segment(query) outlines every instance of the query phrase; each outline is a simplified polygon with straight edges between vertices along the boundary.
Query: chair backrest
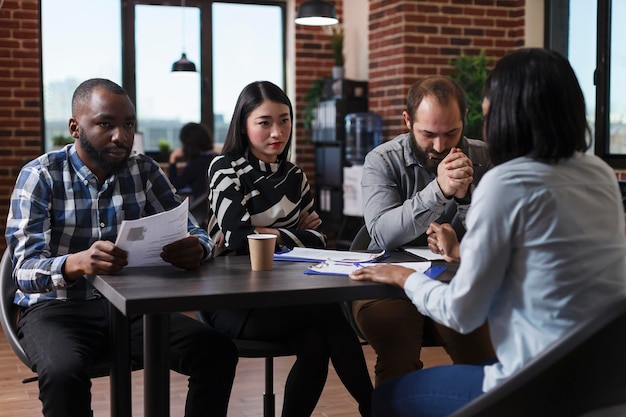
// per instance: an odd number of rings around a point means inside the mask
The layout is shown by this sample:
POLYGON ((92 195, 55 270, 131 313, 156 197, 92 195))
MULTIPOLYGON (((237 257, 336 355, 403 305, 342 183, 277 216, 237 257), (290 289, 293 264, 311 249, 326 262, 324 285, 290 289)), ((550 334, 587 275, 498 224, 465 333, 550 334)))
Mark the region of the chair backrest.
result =
POLYGON ((11 253, 8 247, 4 252, 0 264, 0 322, 9 344, 14 352, 25 365, 31 368, 31 363, 18 341, 17 334, 17 323, 19 316, 20 307, 13 302, 17 288, 13 280, 12 275, 13 270, 11 253))
MULTIPOLYGON (((366 226, 363 224, 353 239, 349 250, 354 251, 363 250, 367 250, 371 239, 368 233, 366 226)), ((364 336, 361 332, 357 324, 352 312, 352 301, 344 301, 339 304, 345 317, 358 337, 364 341, 366 340, 364 336)))
POLYGON ((207 187, 207 191, 200 196, 194 197, 189 206, 188 210, 194 217, 198 223, 202 228, 206 229, 208 225, 208 214, 209 204, 208 199, 209 191, 207 187))
POLYGON ((490 416, 525 417, 529 416, 538 417, 546 416, 575 417, 586 415, 612 415, 607 412, 593 413, 597 411, 616 407, 623 409, 626 399, 626 299, 611 304, 594 316, 574 329, 571 333, 554 344, 499 386, 481 396, 453 414, 449 417, 485 417, 490 416))
POLYGON ((363 225, 359 230, 353 239, 352 244, 351 242, 350 250, 367 250, 370 242, 371 238, 365 225, 363 225))

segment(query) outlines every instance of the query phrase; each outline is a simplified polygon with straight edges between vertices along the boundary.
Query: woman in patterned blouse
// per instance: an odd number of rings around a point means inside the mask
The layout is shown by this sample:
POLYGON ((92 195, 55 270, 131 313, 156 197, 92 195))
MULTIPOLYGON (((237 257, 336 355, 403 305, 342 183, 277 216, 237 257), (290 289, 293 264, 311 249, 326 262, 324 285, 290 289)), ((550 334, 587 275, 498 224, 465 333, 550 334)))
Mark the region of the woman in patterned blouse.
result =
MULTIPOLYGON (((254 233, 270 233, 277 236, 277 248, 310 247, 325 248, 327 236, 320 230, 321 220, 315 210, 310 186, 303 171, 288 158, 292 136, 293 109, 290 100, 278 86, 266 81, 252 82, 243 89, 238 99, 221 156, 216 157, 209 168, 210 208, 209 233, 219 245, 216 254, 248 254, 247 235, 254 233)), ((311 416, 327 378, 329 358, 343 383, 357 401, 362 416, 369 416, 372 385, 358 339, 345 319, 337 303, 330 304, 213 311, 209 313, 213 327, 234 338, 287 341, 295 350, 297 358, 286 381, 282 417, 311 416)))

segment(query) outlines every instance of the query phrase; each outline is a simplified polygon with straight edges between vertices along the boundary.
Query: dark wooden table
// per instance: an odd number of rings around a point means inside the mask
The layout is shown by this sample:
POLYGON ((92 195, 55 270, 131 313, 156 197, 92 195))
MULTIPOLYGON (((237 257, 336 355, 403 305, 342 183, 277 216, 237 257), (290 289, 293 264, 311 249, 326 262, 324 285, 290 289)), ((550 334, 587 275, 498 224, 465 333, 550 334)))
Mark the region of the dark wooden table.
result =
MULTIPOLYGON (((169 416, 169 352, 167 335, 169 331, 168 313, 173 312, 228 308, 273 306, 335 302, 358 299, 404 297, 403 289, 377 283, 352 281, 347 277, 302 274, 309 264, 300 262, 275 262, 273 271, 251 271, 248 256, 225 256, 209 261, 196 271, 184 271, 171 266, 143 268, 128 268, 115 275, 89 277, 90 282, 109 300, 111 307, 111 328, 113 344, 111 362, 111 417, 128 417, 132 416, 128 318, 133 315, 144 315, 144 416, 161 417, 169 416)), ((388 261, 406 261, 417 259, 405 254, 394 254, 388 261)))

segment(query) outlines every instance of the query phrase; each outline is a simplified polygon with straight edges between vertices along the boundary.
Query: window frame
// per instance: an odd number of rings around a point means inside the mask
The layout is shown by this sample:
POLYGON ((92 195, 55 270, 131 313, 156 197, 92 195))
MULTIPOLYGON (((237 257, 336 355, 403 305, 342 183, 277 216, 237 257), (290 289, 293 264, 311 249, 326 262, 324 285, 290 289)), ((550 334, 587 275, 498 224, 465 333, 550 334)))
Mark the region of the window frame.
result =
MULTIPOLYGON (((213 84, 212 39, 212 9, 213 3, 224 3, 275 6, 280 8, 282 19, 282 58, 283 62, 282 75, 282 83, 287 90, 287 33, 288 29, 287 20, 287 0, 186 0, 185 6, 200 8, 201 17, 200 33, 201 65, 200 122, 213 131, 214 127, 214 115, 212 89, 213 84)), ((137 102, 137 88, 135 74, 136 61, 135 36, 135 5, 167 6, 181 6, 181 0, 119 0, 120 21, 121 35, 120 41, 121 59, 121 82, 133 103, 137 102)), ((40 100, 42 104, 40 119, 42 130, 41 153, 48 151, 47 144, 50 139, 46 137, 46 122, 44 84, 44 76, 40 80, 41 87, 40 100)), ((42 19, 39 18, 39 42, 43 47, 42 36, 42 19)), ((43 52, 40 48, 40 71, 43 75, 43 52)), ((42 17, 42 1, 38 1, 38 8, 39 16, 42 17)))
MULTIPOLYGON (((612 0, 597 0, 597 25, 596 29, 597 41, 596 68, 594 74, 594 83, 596 87, 596 101, 594 139, 594 154, 601 158, 615 169, 626 169, 626 154, 620 154, 610 153, 610 132, 611 60, 612 0)), ((569 12, 570 0, 549 0, 545 2, 546 33, 544 46, 568 56, 569 12)))
MULTIPOLYGON (((200 51, 201 83, 200 104, 201 122, 212 131, 214 130, 214 115, 212 89, 213 82, 212 19, 212 9, 213 3, 226 3, 276 6, 281 8, 283 29, 282 33, 283 55, 283 85, 286 86, 287 74, 287 0, 185 0, 185 7, 196 7, 200 9, 201 22, 200 27, 200 51)), ((135 54, 135 5, 172 6, 181 6, 181 1, 163 0, 130 0, 121 2, 122 54, 122 79, 123 85, 132 101, 136 102, 136 87, 135 69, 136 65, 135 54)))

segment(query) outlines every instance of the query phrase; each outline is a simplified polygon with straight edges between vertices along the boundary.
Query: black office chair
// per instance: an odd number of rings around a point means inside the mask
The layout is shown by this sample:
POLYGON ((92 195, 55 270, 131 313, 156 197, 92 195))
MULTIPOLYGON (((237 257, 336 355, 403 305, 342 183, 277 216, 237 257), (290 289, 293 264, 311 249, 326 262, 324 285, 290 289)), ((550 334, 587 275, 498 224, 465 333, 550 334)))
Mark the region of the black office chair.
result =
POLYGON ((623 200, 623 205, 626 212, 626 180, 618 180, 618 184, 620 189, 623 200))
POLYGON ((626 416, 626 300, 620 300, 604 308, 596 315, 580 325, 530 362, 522 369, 500 385, 476 399, 449 417, 490 417, 495 416, 518 417, 614 417, 626 416))
MULTIPOLYGON (((295 355, 295 351, 285 343, 259 340, 254 340, 232 339, 236 346, 240 357, 249 358, 265 358, 265 390, 263 394, 263 417, 275 417, 275 400, 273 376, 273 358, 295 355)), ((196 312, 196 319, 207 325, 211 326, 209 317, 206 312, 200 311, 196 312)))
MULTIPOLYGON (((422 347, 426 347, 443 346, 437 334, 434 322, 430 318, 426 317, 424 323, 422 347)), ((351 251, 367 250, 371 239, 365 224, 359 230, 355 236, 350 247, 351 251)), ((367 344, 366 338, 364 337, 359 328, 352 312, 352 301, 345 301, 340 304, 346 318, 355 332, 363 342, 363 344, 367 344)))
MULTIPOLYGON (((371 239, 365 225, 363 225, 354 237, 349 249, 351 251, 367 250, 371 239)), ((354 331, 361 340, 361 344, 367 344, 367 342, 360 330, 356 322, 352 312, 352 301, 342 301, 340 306, 344 315, 354 331)))
MULTIPOLYGON (((17 324, 21 311, 21 307, 13 303, 15 293, 17 289, 12 277, 12 261, 9 249, 5 249, 0 262, 0 323, 11 348, 18 358, 30 369, 32 369, 31 363, 19 342, 17 335, 17 324)), ((109 375, 110 368, 108 357, 102 357, 93 365, 89 372, 90 378, 95 378, 109 375)), ((21 382, 26 383, 36 381, 37 377, 32 377, 26 378, 21 382)), ((142 369, 140 365, 132 362, 132 370, 142 369)))
POLYGON ((353 239, 350 248, 351 251, 358 250, 367 250, 369 245, 371 241, 371 238, 365 225, 362 225, 357 233, 353 239))
MULTIPOLYGON (((0 309, 1 307, 0 321, 5 335, 10 346, 18 358, 31 370, 31 365, 29 360, 19 342, 17 335, 17 324, 19 317, 21 308, 17 305, 13 303, 16 287, 12 277, 12 261, 10 252, 7 248, 3 254, 0 264, 0 309)), ((22 382, 29 382, 37 379, 36 377, 26 379, 22 382)))
POLYGON ((208 200, 209 190, 208 190, 200 196, 193 198, 190 202, 188 210, 194 217, 198 223, 201 228, 206 229, 208 225, 208 216, 209 204, 208 200))

